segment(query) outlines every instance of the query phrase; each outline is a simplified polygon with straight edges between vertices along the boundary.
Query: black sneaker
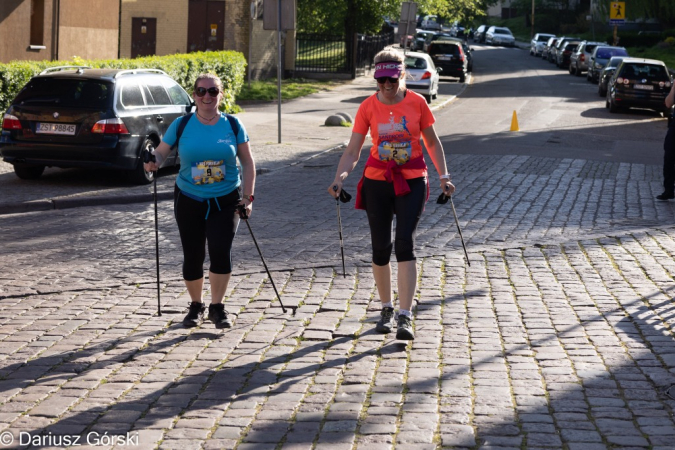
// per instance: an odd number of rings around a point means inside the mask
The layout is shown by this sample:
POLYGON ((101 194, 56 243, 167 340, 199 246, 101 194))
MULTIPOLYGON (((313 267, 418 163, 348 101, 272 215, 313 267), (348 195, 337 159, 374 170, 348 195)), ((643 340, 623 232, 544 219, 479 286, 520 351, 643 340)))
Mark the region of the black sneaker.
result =
POLYGON ((204 304, 201 302, 191 302, 189 305, 189 311, 183 320, 184 327, 190 328, 198 326, 202 318, 205 308, 204 304))
POLYGON ((399 314, 397 328, 396 339, 401 340, 414 340, 414 334, 412 326, 412 321, 410 317, 403 315, 399 314))
POLYGON ((232 328, 232 321, 229 317, 229 313, 225 309, 222 303, 209 305, 208 319, 212 321, 218 329, 228 328, 232 328))
POLYGON ((663 193, 655 197, 659 200, 666 200, 675 199, 675 193, 668 191, 664 191, 663 193))
POLYGON ((384 307, 381 312, 381 316, 380 320, 376 323, 376 331, 380 333, 390 333, 394 326, 394 308, 390 307, 384 307))

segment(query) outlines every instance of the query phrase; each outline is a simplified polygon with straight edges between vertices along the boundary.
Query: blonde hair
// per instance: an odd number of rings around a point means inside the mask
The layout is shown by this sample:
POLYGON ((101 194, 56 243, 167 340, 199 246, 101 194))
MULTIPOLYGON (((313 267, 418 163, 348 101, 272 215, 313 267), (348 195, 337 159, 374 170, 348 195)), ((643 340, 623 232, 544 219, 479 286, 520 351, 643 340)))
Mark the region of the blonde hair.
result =
POLYGON ((401 75, 399 81, 399 88, 406 89, 405 78, 405 70, 404 57, 403 53, 394 49, 390 48, 385 48, 376 54, 374 58, 374 62, 375 64, 386 61, 392 61, 400 63, 402 67, 401 75))
POLYGON ((375 64, 385 61, 395 61, 400 63, 404 63, 404 57, 402 53, 398 51, 394 50, 390 48, 387 48, 375 54, 374 61, 375 64))
POLYGON ((223 91, 223 87, 222 82, 218 76, 214 74, 208 73, 202 73, 196 78, 193 89, 196 90, 198 86, 199 81, 207 79, 209 79, 213 80, 216 85, 221 92, 223 91))

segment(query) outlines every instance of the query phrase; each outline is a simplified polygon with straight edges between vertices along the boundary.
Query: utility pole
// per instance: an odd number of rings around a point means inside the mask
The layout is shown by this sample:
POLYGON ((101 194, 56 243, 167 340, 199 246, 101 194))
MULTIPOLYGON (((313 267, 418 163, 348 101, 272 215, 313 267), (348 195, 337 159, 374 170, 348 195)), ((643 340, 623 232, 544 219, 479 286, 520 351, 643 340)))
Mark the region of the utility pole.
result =
POLYGON ((534 37, 534 33, 535 15, 535 0, 532 0, 532 4, 531 23, 531 39, 535 38, 534 37))

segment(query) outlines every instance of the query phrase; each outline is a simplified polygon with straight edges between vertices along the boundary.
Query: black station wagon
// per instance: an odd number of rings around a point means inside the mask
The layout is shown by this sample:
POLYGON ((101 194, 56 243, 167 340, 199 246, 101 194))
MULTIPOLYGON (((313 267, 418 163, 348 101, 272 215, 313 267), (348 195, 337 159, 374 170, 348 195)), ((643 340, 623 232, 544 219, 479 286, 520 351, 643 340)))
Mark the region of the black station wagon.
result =
MULTIPOLYGON (((153 172, 145 172, 140 155, 143 149, 151 150, 158 144, 173 120, 191 111, 193 103, 186 91, 165 73, 155 69, 121 70, 80 67, 59 67, 47 69, 31 79, 15 98, 3 118, 0 151, 4 161, 11 163, 17 176, 23 179, 39 178, 46 167, 115 169, 125 171, 134 183, 143 184, 153 181, 153 172)), ((174 165, 179 162, 174 151, 162 166, 174 165)))

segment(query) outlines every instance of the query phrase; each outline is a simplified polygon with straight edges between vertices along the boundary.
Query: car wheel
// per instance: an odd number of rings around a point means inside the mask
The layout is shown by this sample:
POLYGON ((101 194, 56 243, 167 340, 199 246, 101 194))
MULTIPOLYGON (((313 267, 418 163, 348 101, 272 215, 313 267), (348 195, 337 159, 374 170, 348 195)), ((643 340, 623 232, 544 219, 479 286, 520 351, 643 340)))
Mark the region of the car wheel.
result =
POLYGON ((568 68, 568 71, 570 75, 575 75, 576 73, 576 69, 573 68, 572 64, 570 64, 568 68))
POLYGON ((426 95, 427 94, 423 95, 423 96, 428 104, 430 104, 432 102, 432 98, 431 95, 426 95))
POLYGON ((45 170, 45 166, 39 165, 30 165, 14 164, 14 170, 16 175, 21 179, 27 180, 36 179, 40 177, 45 170))
MULTIPOLYGON (((139 153, 138 163, 136 168, 129 171, 129 175, 130 181, 136 184, 142 185, 151 183, 154 179, 154 172, 149 172, 144 169, 144 165, 139 153)), ((141 147, 141 153, 145 150, 150 152, 154 151, 155 147, 155 143, 151 139, 147 138, 146 139, 141 147)))
POLYGON ((575 69, 575 75, 577 76, 581 76, 583 75, 581 70, 580 70, 578 66, 575 69))
POLYGON ((599 83, 598 88, 598 93, 599 97, 606 97, 607 93, 606 89, 603 89, 601 85, 599 83))
POLYGON ((534 51, 533 53, 532 49, 530 49, 530 56, 535 56, 534 51))
POLYGON ((459 82, 464 83, 466 78, 466 75, 463 73, 459 78, 459 82))
POLYGON ((591 73, 589 72, 591 71, 587 72, 587 74, 586 78, 588 82, 593 82, 593 77, 591 73))
POLYGON ((609 109, 610 113, 618 113, 620 110, 620 108, 612 101, 611 96, 608 101, 609 103, 609 109))

